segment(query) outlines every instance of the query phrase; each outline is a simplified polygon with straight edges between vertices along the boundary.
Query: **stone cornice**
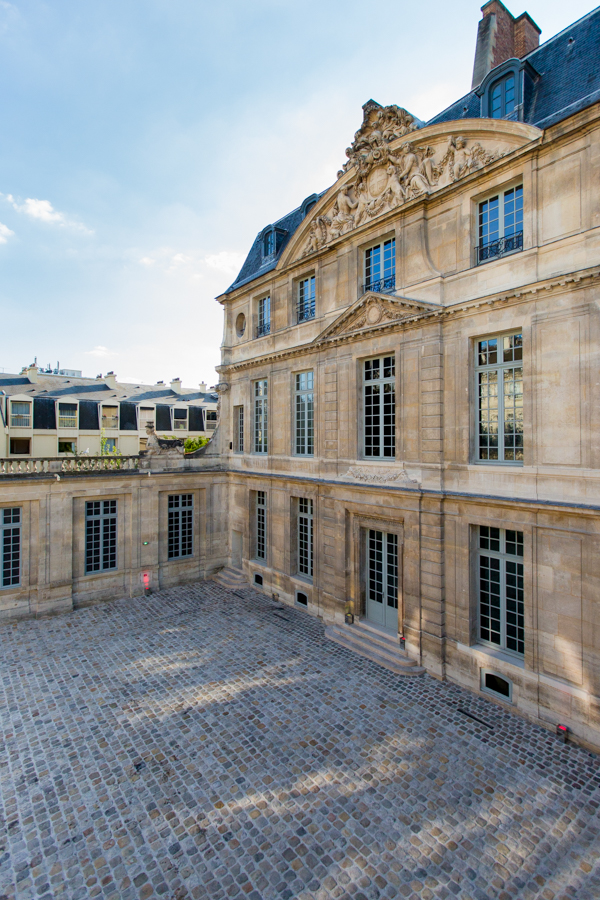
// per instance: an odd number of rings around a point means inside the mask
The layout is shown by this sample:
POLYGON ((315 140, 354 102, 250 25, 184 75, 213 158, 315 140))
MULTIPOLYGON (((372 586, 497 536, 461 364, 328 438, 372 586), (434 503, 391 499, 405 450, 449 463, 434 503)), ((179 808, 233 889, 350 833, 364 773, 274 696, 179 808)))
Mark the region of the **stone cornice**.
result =
MULTIPOLYGON (((579 286, 600 280, 600 268, 594 267, 499 293, 471 300, 429 310, 423 310, 400 320, 395 320, 362 328, 357 331, 329 337, 319 337, 312 342, 234 363, 219 366, 219 372, 226 376, 236 372, 268 365, 281 361, 320 352, 324 347, 355 342, 372 335, 404 330, 419 326, 429 320, 443 320, 464 315, 484 307, 491 308, 506 304, 511 305, 535 299, 542 293, 559 291, 570 285, 579 286)), ((333 322, 323 330, 325 334, 331 326, 333 322)), ((420 305, 420 301, 414 300, 415 304, 420 305)), ((410 298, 402 298, 406 303, 410 298)))

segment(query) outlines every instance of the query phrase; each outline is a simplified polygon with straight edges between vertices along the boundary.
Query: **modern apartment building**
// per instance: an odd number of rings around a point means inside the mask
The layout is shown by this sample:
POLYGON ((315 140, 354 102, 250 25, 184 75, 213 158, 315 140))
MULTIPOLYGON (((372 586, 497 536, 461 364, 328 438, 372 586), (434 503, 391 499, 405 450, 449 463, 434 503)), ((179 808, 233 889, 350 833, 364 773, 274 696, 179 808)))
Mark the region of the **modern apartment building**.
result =
POLYGON ((87 454, 92 455, 118 453, 128 456, 137 454, 146 447, 146 424, 152 424, 161 435, 184 438, 211 436, 216 426, 217 395, 201 384, 198 391, 183 388, 179 379, 175 379, 169 384, 139 385, 119 383, 113 372, 93 379, 54 373, 33 365, 23 369, 19 375, 0 374, 0 454, 6 458, 25 457, 40 458, 87 454))

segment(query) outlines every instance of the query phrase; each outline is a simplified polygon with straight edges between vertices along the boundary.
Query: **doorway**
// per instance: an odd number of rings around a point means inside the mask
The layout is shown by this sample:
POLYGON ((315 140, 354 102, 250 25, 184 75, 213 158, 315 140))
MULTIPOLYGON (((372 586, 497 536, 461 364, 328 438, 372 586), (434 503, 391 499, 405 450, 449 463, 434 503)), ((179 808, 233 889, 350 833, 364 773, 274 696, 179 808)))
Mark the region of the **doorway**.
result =
POLYGON ((366 616, 369 621, 394 634, 398 634, 398 535, 370 529, 366 533, 367 543, 366 564, 367 568, 366 601, 366 616))

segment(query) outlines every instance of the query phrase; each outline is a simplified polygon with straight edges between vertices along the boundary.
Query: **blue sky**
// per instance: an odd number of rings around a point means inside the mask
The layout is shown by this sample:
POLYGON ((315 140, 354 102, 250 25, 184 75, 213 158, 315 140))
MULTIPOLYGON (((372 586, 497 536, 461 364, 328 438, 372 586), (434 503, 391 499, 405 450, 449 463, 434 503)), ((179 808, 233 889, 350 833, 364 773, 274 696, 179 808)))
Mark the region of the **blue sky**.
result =
MULTIPOLYGON (((222 332, 222 309, 213 299, 232 282, 258 230, 298 206, 305 197, 330 185, 362 117, 361 106, 370 97, 383 104, 397 103, 425 120, 469 90, 480 5, 474 2, 413 4, 392 0, 368 4, 361 0, 219 0, 52 0, 0 1, 0 371, 15 372, 34 359, 82 369, 87 376, 114 369, 119 379, 152 382, 180 376, 186 386, 215 382, 222 332)), ((547 39, 594 7, 578 0, 533 0, 525 6, 507 3, 514 16, 527 9, 547 39)))

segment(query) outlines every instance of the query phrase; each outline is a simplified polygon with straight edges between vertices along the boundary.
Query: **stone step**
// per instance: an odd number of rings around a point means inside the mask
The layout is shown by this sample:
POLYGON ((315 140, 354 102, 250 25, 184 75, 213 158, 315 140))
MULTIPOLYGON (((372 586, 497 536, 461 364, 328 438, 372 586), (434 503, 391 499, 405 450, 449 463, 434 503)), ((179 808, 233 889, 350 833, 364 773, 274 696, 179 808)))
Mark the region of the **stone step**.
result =
POLYGON ((400 675, 406 675, 415 676, 424 674, 426 670, 411 659, 400 648, 397 641, 393 636, 371 630, 359 625, 331 625, 326 628, 326 637, 354 652, 400 675))
POLYGON ((233 590, 242 587, 249 587, 249 584, 245 577, 244 573, 240 570, 234 569, 230 567, 225 567, 212 576, 212 580, 229 590, 233 590))

